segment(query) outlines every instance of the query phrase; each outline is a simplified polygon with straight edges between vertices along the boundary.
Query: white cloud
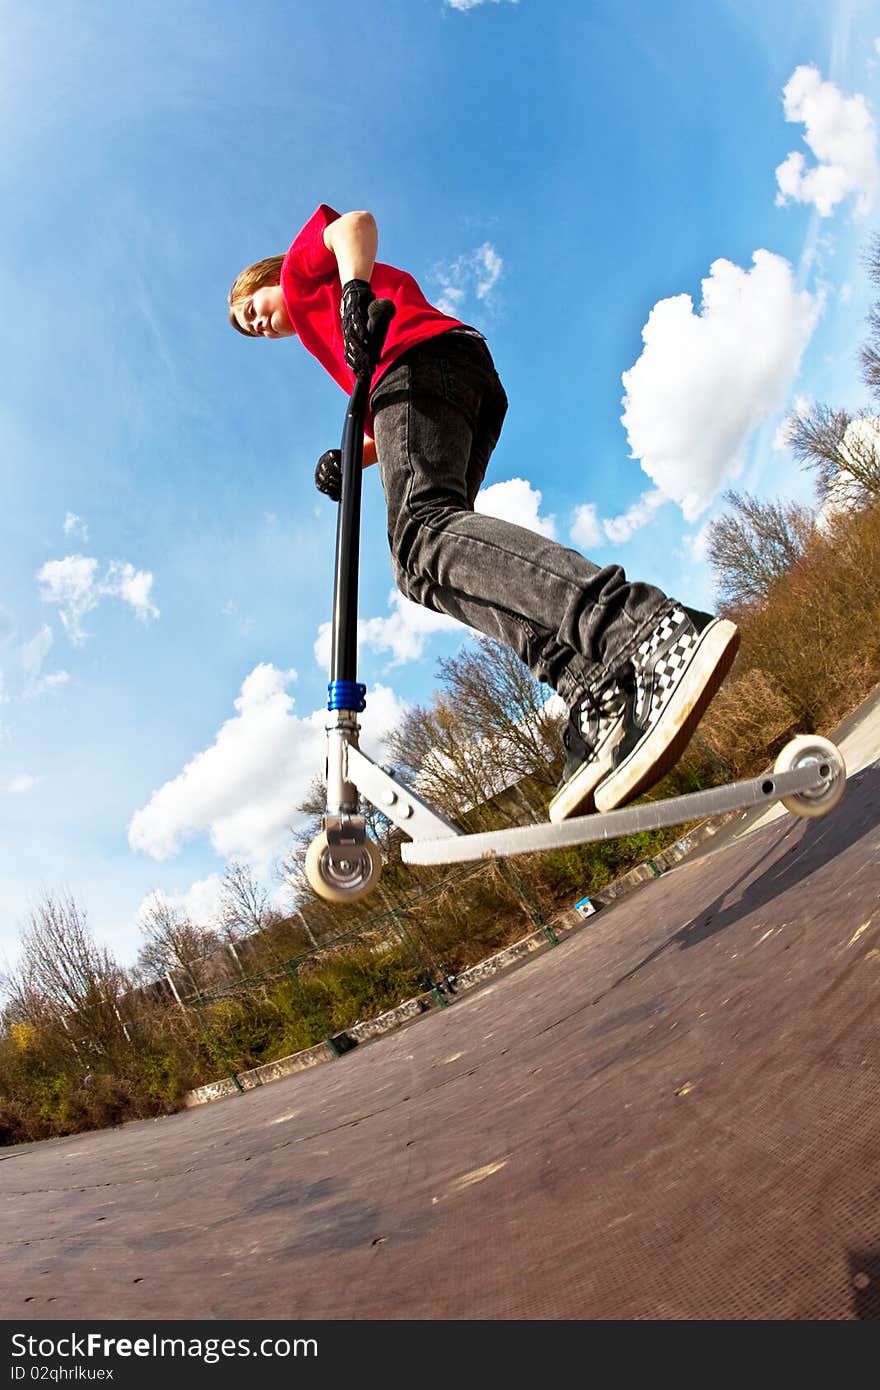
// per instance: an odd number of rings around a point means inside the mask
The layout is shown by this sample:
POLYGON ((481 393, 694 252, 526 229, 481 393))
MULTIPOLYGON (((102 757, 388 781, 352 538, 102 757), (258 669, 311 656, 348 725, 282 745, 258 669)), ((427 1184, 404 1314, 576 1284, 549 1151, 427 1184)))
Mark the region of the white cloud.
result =
POLYGON ((159 617, 159 611, 149 598, 154 576, 149 572, 137 570, 128 562, 113 562, 110 566, 102 586, 104 593, 120 597, 131 606, 136 616, 140 621, 145 622, 159 617))
MULTIPOLYGON (((301 717, 294 713, 294 700, 286 690, 297 674, 262 662, 246 677, 235 703, 236 714, 220 727, 211 746, 196 754, 177 777, 165 783, 132 818, 128 834, 130 846, 162 861, 176 853, 185 839, 207 832, 216 852, 226 858, 237 857, 266 873, 273 859, 284 847, 296 816, 295 809, 324 765, 327 715, 323 708, 301 717)), ((371 756, 380 755, 383 736, 400 718, 404 708, 391 690, 378 685, 371 689, 361 744, 371 756)))
POLYGON ((794 413, 801 415, 805 415, 811 407, 812 402, 808 396, 801 394, 797 394, 789 410, 779 424, 773 438, 771 447, 774 452, 788 452, 791 448, 789 437, 790 430, 789 421, 789 414, 794 413))
POLYGON ((63 669, 49 673, 39 681, 34 693, 41 693, 47 689, 51 689, 57 686, 68 683, 70 679, 69 672, 63 669))
POLYGON ((503 260, 491 244, 487 242, 477 249, 474 255, 474 267, 477 278, 475 290, 478 299, 485 300, 499 279, 503 269, 503 260))
POLYGON ((490 485, 478 492, 475 503, 475 511, 521 526, 551 539, 555 539, 555 516, 540 516, 542 493, 526 480, 518 477, 490 485))
POLYGON ((491 295, 503 272, 503 259, 491 243, 486 242, 448 265, 437 265, 431 277, 441 285, 441 292, 436 301, 436 306, 440 311, 462 319, 466 301, 471 294, 480 302, 489 303, 491 295))
POLYGON ((789 429, 788 418, 784 417, 780 422, 775 431, 771 444, 771 448, 773 452, 786 452, 790 449, 789 438, 789 429))
POLYGON ((435 307, 443 313, 455 318, 460 318, 459 311, 465 298, 465 289, 450 285, 446 285, 437 299, 435 307))
MULTIPOLYGON (((216 922, 222 909, 223 889, 223 877, 215 872, 206 878, 193 882, 190 887, 180 892, 156 890, 143 899, 135 913, 134 926, 140 929, 151 908, 158 901, 167 905, 180 918, 185 919, 195 927, 203 930, 210 929, 216 922)), ((279 884, 262 884, 266 891, 268 904, 282 913, 290 912, 295 904, 295 895, 289 883, 285 881, 279 884)))
MULTIPOLYGON (((391 611, 389 616, 358 620, 358 650, 369 649, 379 653, 388 652, 391 657, 390 666, 397 666, 417 660, 421 657, 429 641, 437 632, 464 631, 463 625, 453 618, 436 612, 407 598, 398 589, 391 589, 388 600, 391 611)), ((330 623, 323 623, 320 628, 314 646, 314 654, 318 665, 328 670, 330 665, 332 628, 330 623)))
POLYGON ((20 653, 21 662, 26 678, 30 684, 38 677, 44 661, 53 644, 53 634, 48 625, 44 624, 36 635, 27 643, 22 646, 20 653))
POLYGON ((820 512, 820 524, 825 523, 834 512, 852 506, 854 501, 860 497, 863 501, 865 495, 857 479, 867 473, 875 474, 880 460, 880 417, 869 417, 861 416, 850 422, 837 449, 843 466, 833 481, 820 512))
MULTIPOLYGON (((449 7, 460 12, 465 12, 475 8, 485 3, 501 3, 501 0, 446 0, 449 7)), ((518 4, 520 0, 509 0, 509 3, 518 4)))
POLYGON ((600 519, 595 504, 585 504, 577 507, 569 534, 572 541, 581 551, 588 555, 607 540, 617 545, 627 543, 634 533, 649 522, 656 510, 669 499, 661 489, 652 489, 647 491, 624 513, 612 518, 600 519))
POLYGON ((604 520, 602 524, 605 534, 609 540, 617 544, 622 544, 628 541, 635 532, 643 527, 652 517, 657 508, 669 499, 660 489, 653 489, 645 492, 626 512, 614 518, 604 520))
POLYGON ((791 122, 802 122, 806 128, 803 139, 818 162, 808 168, 803 152, 793 150, 775 171, 779 190, 775 203, 782 205, 789 199, 814 205, 822 217, 830 216, 836 205, 852 194, 856 198, 856 216, 866 216, 872 207, 879 182, 875 125, 865 99, 860 93, 847 98, 832 81, 824 81, 816 67, 802 65, 795 70, 783 91, 785 119, 791 122))
POLYGON ((872 466, 880 450, 880 417, 860 416, 850 422, 838 447, 838 452, 845 464, 851 467, 861 467, 872 466))
POLYGON ((218 913, 222 889, 222 877, 216 873, 204 879, 196 881, 186 891, 179 893, 156 891, 146 896, 140 904, 136 914, 136 924, 141 927, 147 917, 151 907, 155 906, 158 900, 168 906, 180 917, 199 927, 207 927, 211 925, 218 913))
POLYGON ((53 634, 48 625, 44 624, 36 635, 21 647, 19 655, 25 680, 24 692, 27 697, 33 697, 68 681, 70 676, 66 670, 58 670, 42 675, 42 668, 54 642, 53 634))
POLYGON ((88 635, 82 627, 83 618, 105 597, 117 597, 129 604, 140 621, 158 618, 159 611, 149 598, 154 578, 148 571, 136 571, 130 563, 115 561, 110 564, 103 579, 97 578, 98 562, 96 558, 74 555, 60 560, 46 562, 36 576, 41 589, 41 599, 58 605, 60 618, 71 642, 77 645, 83 643, 88 635))
POLYGON ((16 795, 25 794, 31 790, 36 784, 39 779, 29 774, 20 774, 13 777, 8 784, 7 790, 11 794, 16 795))
POLYGON ((13 636, 15 629, 15 622, 12 616, 4 606, 0 604, 0 645, 5 644, 13 636))
POLYGON ((63 524, 63 531, 66 536, 72 535, 85 542, 88 541, 88 528, 84 520, 74 513, 67 511, 63 524))
POLYGON ((42 587, 41 597, 43 601, 56 603, 59 607, 61 620, 72 642, 81 643, 86 637, 81 625, 86 614, 96 606, 100 598, 100 592, 95 577, 98 565, 97 559, 79 556, 68 556, 64 560, 47 562, 37 574, 37 581, 42 587))
POLYGON ((680 505, 686 520, 694 522, 721 488, 741 472, 745 446, 753 431, 775 410, 782 408, 823 305, 820 296, 796 289, 790 264, 779 256, 758 249, 748 272, 725 259, 715 260, 702 284, 702 305, 696 313, 690 295, 682 294, 656 303, 642 332, 644 346, 641 356, 622 379, 625 388, 623 421, 632 453, 657 489, 680 505))
POLYGON ((251 616, 243 614, 234 600, 229 600, 222 609, 222 613, 232 621, 241 636, 246 636, 251 633, 255 625, 255 619, 251 616))
POLYGON ((602 530, 595 504, 584 504, 576 508, 573 524, 570 529, 570 537, 573 543, 586 554, 602 543, 602 530))
POLYGON ((708 551, 708 537, 710 522, 706 521, 695 533, 683 533, 682 539, 686 553, 692 561, 699 563, 705 561, 708 551))

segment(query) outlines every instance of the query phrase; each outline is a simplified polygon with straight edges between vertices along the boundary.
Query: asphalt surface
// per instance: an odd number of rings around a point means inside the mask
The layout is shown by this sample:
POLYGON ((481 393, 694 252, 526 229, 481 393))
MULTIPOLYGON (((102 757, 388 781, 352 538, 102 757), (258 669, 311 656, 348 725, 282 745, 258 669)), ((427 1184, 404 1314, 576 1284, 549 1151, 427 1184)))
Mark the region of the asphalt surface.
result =
POLYGON ((517 970, 338 1060, 236 1097, 155 1121, 0 1152, 0 1315, 5 1319, 847 1319, 880 1317, 880 764, 878 700, 853 727, 852 774, 841 806, 821 821, 797 821, 787 815, 733 825, 696 856, 589 919, 584 929, 517 970))

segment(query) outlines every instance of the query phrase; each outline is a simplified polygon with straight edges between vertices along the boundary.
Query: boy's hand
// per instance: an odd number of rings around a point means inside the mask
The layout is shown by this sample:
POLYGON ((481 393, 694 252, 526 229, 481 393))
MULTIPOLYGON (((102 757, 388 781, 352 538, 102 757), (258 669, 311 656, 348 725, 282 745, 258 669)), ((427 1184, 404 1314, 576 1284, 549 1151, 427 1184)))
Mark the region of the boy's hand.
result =
POLYGON ((317 489, 338 503, 341 498, 341 485, 342 481, 341 464, 341 451, 337 449, 332 449, 325 452, 318 461, 315 472, 315 484, 317 489))
POLYGON ((343 286, 341 308, 345 360, 356 376, 370 375, 376 366, 371 350, 368 316, 369 305, 376 299, 367 281, 352 279, 343 286))

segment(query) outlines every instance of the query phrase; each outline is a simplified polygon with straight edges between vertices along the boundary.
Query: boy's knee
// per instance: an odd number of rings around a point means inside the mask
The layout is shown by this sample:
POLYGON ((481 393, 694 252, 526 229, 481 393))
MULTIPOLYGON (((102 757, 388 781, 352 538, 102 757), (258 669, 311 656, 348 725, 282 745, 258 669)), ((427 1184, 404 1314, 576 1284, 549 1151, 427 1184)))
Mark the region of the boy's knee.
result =
POLYGON ((407 597, 420 602, 419 593, 422 585, 431 579, 429 560, 422 547, 417 544, 401 553, 392 556, 392 566, 394 579, 398 589, 407 597))
POLYGON ((405 595, 407 595, 407 572, 402 563, 398 560, 397 556, 392 553, 392 570, 395 583, 398 589, 405 595))
POLYGON ((407 537, 408 542, 392 552, 392 569, 396 585, 405 596, 416 602, 422 602, 420 595, 423 585, 431 580, 429 555, 423 537, 417 532, 407 537))
POLYGON ((406 593, 405 581, 429 579, 437 547, 443 545, 443 534, 450 521, 468 509, 447 497, 432 499, 424 499, 410 504, 397 518, 389 533, 393 571, 399 588, 406 593))

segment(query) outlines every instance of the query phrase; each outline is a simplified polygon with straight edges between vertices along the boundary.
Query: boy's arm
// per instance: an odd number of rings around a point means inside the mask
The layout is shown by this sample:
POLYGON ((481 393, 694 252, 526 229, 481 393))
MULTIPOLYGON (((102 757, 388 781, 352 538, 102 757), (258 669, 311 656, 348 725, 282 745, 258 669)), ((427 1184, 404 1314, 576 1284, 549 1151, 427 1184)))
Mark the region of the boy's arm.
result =
MULTIPOLYGON (((345 285, 352 280, 361 280, 368 283, 372 274, 378 248, 378 230, 374 217, 368 211, 354 211, 345 214, 334 221, 324 230, 324 244, 336 257, 341 284, 345 285)), ((365 434, 364 440, 363 467, 377 463, 376 443, 365 434)))
POLYGON ((352 280, 369 282, 374 268, 378 246, 378 231, 376 222, 372 214, 366 211, 353 211, 343 215, 331 223, 325 230, 323 236, 325 246, 335 256, 339 270, 340 280, 343 286, 352 280))

